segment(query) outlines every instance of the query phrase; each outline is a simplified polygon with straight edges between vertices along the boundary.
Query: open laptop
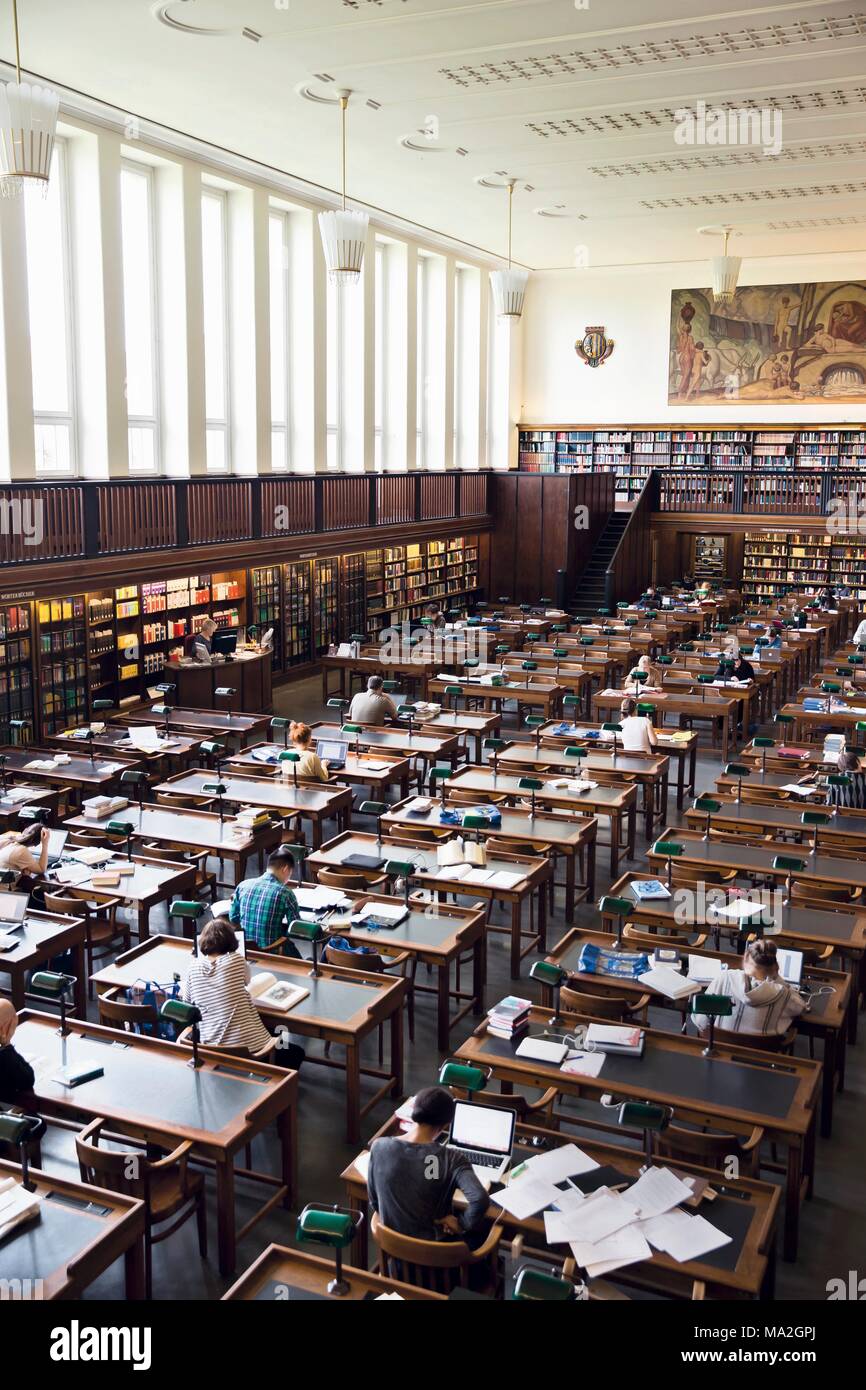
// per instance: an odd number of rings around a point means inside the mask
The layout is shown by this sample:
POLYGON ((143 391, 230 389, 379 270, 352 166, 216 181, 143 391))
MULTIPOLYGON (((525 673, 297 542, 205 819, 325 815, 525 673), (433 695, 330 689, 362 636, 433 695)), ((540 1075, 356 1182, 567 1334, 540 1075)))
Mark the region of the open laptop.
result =
POLYGON ((500 1180, 510 1163, 516 1123, 516 1112, 509 1108, 502 1108, 476 1103, 457 1101, 446 1147, 464 1157, 474 1166, 483 1168, 492 1182, 500 1180))
POLYGON ((66 844, 69 832, 61 829, 50 829, 49 834, 47 868, 55 868, 59 866, 66 844))
POLYGON ((345 767, 348 748, 348 742, 336 739, 321 738, 316 741, 316 751, 319 757, 323 762, 327 762, 329 770, 339 770, 345 767))
POLYGON ((781 976, 790 985, 799 987, 802 981, 804 953, 800 951, 782 948, 777 946, 776 954, 781 976))
POLYGON ((24 921, 29 898, 28 894, 6 893, 0 893, 0 932, 12 931, 21 926, 24 921))

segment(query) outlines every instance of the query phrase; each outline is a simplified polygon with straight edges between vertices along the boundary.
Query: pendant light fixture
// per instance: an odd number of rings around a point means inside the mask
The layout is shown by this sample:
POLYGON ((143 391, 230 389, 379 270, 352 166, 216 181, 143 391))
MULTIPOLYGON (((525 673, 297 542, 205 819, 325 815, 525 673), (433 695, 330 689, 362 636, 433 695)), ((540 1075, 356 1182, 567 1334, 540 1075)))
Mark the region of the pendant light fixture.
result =
POLYGON ((737 285, 742 258, 727 255, 728 239, 733 229, 727 226, 720 229, 724 236, 723 255, 713 258, 711 263, 712 271, 712 291, 715 303, 719 305, 729 305, 733 300, 737 285))
POLYGON ((497 315, 501 318, 517 320, 521 317, 523 310, 525 291, 529 276, 529 271, 512 267, 512 231, 513 197, 516 179, 509 179, 507 183, 508 193, 508 269, 491 272, 490 277, 497 315))
POLYGON ((26 181, 32 181, 30 187, 42 183, 43 193, 47 193, 59 108, 59 95, 50 88, 22 82, 17 1, 12 0, 17 80, 0 86, 0 195, 7 197, 20 196, 26 181))
POLYGON ((368 214, 346 208, 346 123, 350 91, 342 91, 338 94, 341 113, 342 145, 342 209, 321 212, 318 218, 321 238, 329 276, 334 284, 358 284, 363 265, 369 221, 368 214))

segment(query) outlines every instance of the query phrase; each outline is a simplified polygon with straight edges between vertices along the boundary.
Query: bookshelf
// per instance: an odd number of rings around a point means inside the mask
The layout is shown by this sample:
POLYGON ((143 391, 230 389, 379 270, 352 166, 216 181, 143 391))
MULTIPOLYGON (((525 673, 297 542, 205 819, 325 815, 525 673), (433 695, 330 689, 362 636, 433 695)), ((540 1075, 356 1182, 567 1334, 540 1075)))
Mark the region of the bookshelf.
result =
POLYGON ((362 552, 341 557, 340 572, 340 615, 339 628, 341 640, 346 641, 355 633, 367 633, 366 555, 362 552))
POLYGON ((283 610, 281 566, 270 566, 251 570, 251 585, 249 623, 257 625, 261 639, 267 630, 272 629, 272 668, 278 671, 282 669, 283 638, 281 616, 283 610))
POLYGON ((317 658, 327 652, 329 647, 338 640, 339 621, 338 617, 339 575, 339 558, 313 560, 313 657, 317 658))
POLYGON ((283 565, 284 605, 285 620, 284 625, 284 669, 288 670, 311 662, 311 628, 312 612, 311 589, 311 566, 309 561, 290 563, 283 565))
POLYGON ((743 596, 767 599, 778 597, 789 591, 802 592, 821 589, 828 585, 850 587, 853 597, 866 602, 866 537, 832 536, 826 532, 793 532, 774 530, 746 533, 744 539, 743 596))
POLYGON ((40 685, 39 698, 39 712, 43 736, 58 733, 69 724, 82 723, 88 716, 87 649, 86 626, 86 594, 36 601, 40 685))
POLYGON ((27 603, 0 605, 0 741, 7 743, 32 741, 34 732, 33 681, 32 605, 27 603), (29 728, 12 730, 10 722, 13 718, 28 720, 29 728))

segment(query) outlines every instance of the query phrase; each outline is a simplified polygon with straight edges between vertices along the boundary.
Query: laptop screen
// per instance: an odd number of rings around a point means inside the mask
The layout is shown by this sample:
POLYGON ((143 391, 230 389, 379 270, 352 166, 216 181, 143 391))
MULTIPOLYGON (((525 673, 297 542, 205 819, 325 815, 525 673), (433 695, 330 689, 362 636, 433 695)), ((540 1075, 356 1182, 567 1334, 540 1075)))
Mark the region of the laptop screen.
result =
POLYGON ((789 984, 797 986, 801 983, 803 964, 803 952, 777 947, 777 958, 781 976, 789 984))
POLYGON ((348 744, 342 741, 329 739, 318 739, 315 747, 320 760, 332 762, 344 762, 347 754, 348 744))
POLYGON ((65 848, 69 832, 64 830, 56 829, 49 830, 48 855, 48 860, 58 859, 62 854, 65 848))
POLYGON ((0 921, 5 923, 10 922, 21 923, 24 919, 29 898, 27 894, 4 893, 0 895, 0 921))
POLYGON ((457 1101, 455 1107, 449 1142, 464 1148, 479 1149, 505 1156, 511 1153, 515 1123, 515 1112, 507 1108, 502 1109, 486 1105, 457 1101))

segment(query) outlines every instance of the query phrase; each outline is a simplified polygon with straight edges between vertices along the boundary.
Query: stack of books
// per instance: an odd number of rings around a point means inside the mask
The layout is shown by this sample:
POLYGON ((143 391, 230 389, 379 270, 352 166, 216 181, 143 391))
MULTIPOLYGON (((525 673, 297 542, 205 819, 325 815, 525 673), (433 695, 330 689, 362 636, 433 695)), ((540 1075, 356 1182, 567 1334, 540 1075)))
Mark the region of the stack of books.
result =
POLYGON ((270 817, 265 808, 247 806, 236 814, 234 826, 235 831, 246 834, 251 833, 270 824, 270 817))
POLYGON ((596 1024, 592 1022, 587 1029, 586 1044, 590 1051, 627 1056, 642 1056, 644 1044, 644 1032, 638 1027, 596 1024))
POLYGON ((118 796, 109 796, 101 795, 82 800, 82 807, 85 818, 99 820, 127 807, 129 803, 126 798, 118 796))
POLYGON ((487 1032, 495 1036, 509 1041, 527 1026, 531 1007, 531 1001, 509 994, 488 1012, 487 1032))

